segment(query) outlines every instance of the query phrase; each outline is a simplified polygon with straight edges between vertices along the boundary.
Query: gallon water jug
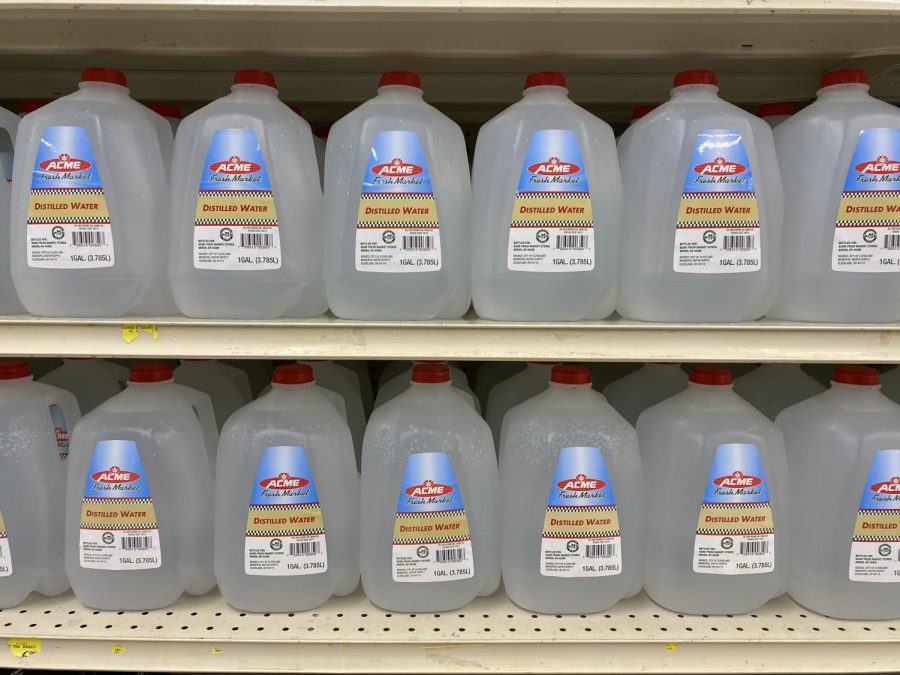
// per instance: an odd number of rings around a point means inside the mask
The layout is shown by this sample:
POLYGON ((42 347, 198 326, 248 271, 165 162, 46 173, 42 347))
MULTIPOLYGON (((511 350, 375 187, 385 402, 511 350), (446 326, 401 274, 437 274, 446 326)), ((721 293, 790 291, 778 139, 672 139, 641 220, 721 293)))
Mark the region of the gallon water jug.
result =
POLYGON ((735 379, 733 390, 770 419, 774 420, 782 410, 799 402, 823 392, 826 388, 814 378, 806 373, 799 364, 762 364, 757 368, 735 379))
POLYGON ((78 405, 73 395, 58 388, 34 382, 26 361, 0 361, 0 608, 12 607, 21 603, 33 591, 48 596, 58 595, 69 588, 63 561, 66 465, 69 448, 68 430, 79 420, 78 405))
POLYGON ((244 372, 237 368, 215 360, 204 360, 184 359, 174 371, 175 382, 207 394, 212 402, 217 429, 221 430, 228 418, 237 410, 252 400, 248 378, 244 372))
POLYGON ((646 363, 639 369, 609 384, 602 390, 609 404, 632 425, 636 425, 639 415, 645 410, 665 400, 686 389, 688 382, 688 376, 679 363, 646 363))
POLYGON ((568 99, 565 75, 555 72, 538 72, 527 76, 523 98, 480 128, 473 163, 472 289, 475 311, 483 318, 514 321, 570 321, 608 316, 615 308, 621 226, 622 188, 612 127, 568 99))
MULTIPOLYGON (((409 388, 414 365, 388 380, 379 388, 375 401, 375 408, 379 407, 392 399, 409 388)), ((467 375, 459 368, 450 364, 449 369, 452 386, 466 402, 470 404, 473 409, 480 410, 480 405, 476 399, 469 385, 467 375)), ((413 364, 442 363, 433 361, 418 361, 413 364)))
POLYGON ((782 287, 769 315, 781 319, 828 322, 894 322, 900 319, 900 295, 897 290, 900 267, 900 109, 870 96, 864 70, 843 70, 826 73, 822 78, 816 101, 777 128, 778 154, 786 194, 791 196, 785 203, 785 222, 790 224, 784 235, 782 287))
POLYGON ((782 191, 771 128, 757 117, 718 98, 716 74, 706 70, 680 72, 675 78, 671 98, 627 130, 619 146, 625 195, 625 220, 619 312, 629 319, 678 322, 728 322, 758 318, 766 312, 774 299, 781 259, 782 191))
POLYGON ((225 600, 238 609, 257 612, 302 611, 316 607, 333 595, 345 595, 354 591, 359 583, 359 483, 350 428, 315 382, 312 369, 306 365, 282 365, 274 371, 271 391, 233 415, 223 430, 217 458, 215 509, 215 568, 217 580, 225 600))
POLYGON ((551 370, 558 362, 546 361, 548 362, 527 362, 525 369, 513 375, 497 385, 490 391, 486 405, 485 419, 491 429, 496 447, 500 448, 500 436, 505 415, 512 408, 544 391, 548 386, 551 370))
POLYGON ((782 103, 774 103, 764 104, 758 107, 757 112, 757 116, 765 121, 773 129, 788 119, 796 113, 796 107, 793 103, 787 102, 782 103))
POLYGON ((67 485, 65 531, 65 568, 76 597, 89 608, 112 610, 148 610, 168 606, 184 592, 203 595, 214 587, 213 562, 213 481, 198 420, 181 388, 173 382, 171 369, 162 363, 132 366, 128 389, 99 406, 76 426, 72 436, 67 485))
POLYGON ((350 427, 356 461, 358 466, 366 424, 366 416, 361 396, 359 379, 354 371, 331 360, 305 360, 299 362, 312 368, 317 385, 340 395, 346 412, 346 420, 350 427))
POLYGON ((176 105, 164 103, 150 103, 146 105, 150 110, 161 116, 170 126, 173 138, 180 124, 182 117, 181 109, 176 105))
POLYGON ((482 403, 482 407, 486 408, 490 392, 494 387, 524 369, 527 363, 518 361, 485 361, 476 369, 473 391, 478 401, 482 403))
POLYGON ((645 411, 638 420, 637 428, 646 485, 644 511, 646 515, 644 589, 655 602, 673 611, 688 614, 739 614, 749 612, 784 592, 788 575, 791 506, 784 443, 781 430, 731 390, 731 373, 727 368, 707 366, 692 369, 687 390, 645 411))
POLYGON ((154 316, 176 312, 164 273, 168 248, 168 188, 164 149, 160 144, 169 132, 159 129, 166 122, 129 97, 125 76, 119 71, 102 68, 84 69, 78 91, 51 102, 22 119, 17 137, 11 229, 11 271, 21 302, 30 313, 45 316, 118 317, 127 313, 154 316))
POLYGON ((13 150, 20 118, 4 108, 0 108, 0 168, 2 172, 0 176, 0 313, 5 315, 22 313, 24 310, 16 294, 10 271, 10 205, 13 162, 13 150))
MULTIPOLYGON (((388 381, 405 372, 410 371, 414 362, 410 360, 393 360, 385 363, 382 368, 378 376, 376 389, 380 390, 388 381)), ((450 364, 452 376, 454 366, 450 364)))
POLYGON ((41 383, 64 389, 75 396, 82 414, 87 414, 105 401, 119 393, 125 388, 130 370, 124 366, 101 359, 83 358, 65 358, 61 365, 40 378, 41 383))
POLYGON ((169 275, 177 304, 185 315, 202 318, 263 319, 281 316, 308 317, 319 315, 326 309, 322 271, 322 201, 310 126, 279 100, 274 76, 262 70, 237 70, 230 93, 187 117, 178 129, 172 175, 172 203, 169 275))
POLYGON ((325 191, 326 217, 325 252, 325 279, 329 307, 338 317, 348 319, 385 319, 408 320, 461 317, 470 306, 470 189, 468 163, 462 131, 457 124, 423 101, 419 76, 405 72, 389 72, 382 75, 377 96, 342 118, 331 128, 326 154, 325 191))
POLYGON ((414 367, 411 388, 373 413, 366 431, 362 456, 360 542, 360 564, 363 586, 367 597, 379 607, 402 612, 447 611, 461 607, 477 596, 494 593, 500 581, 498 494, 499 479, 495 453, 488 426, 452 388, 448 366, 441 364, 419 364, 414 367))
POLYGON ((835 369, 831 389, 783 411, 775 421, 784 431, 795 498, 791 547, 791 565, 788 591, 794 600, 817 613, 841 619, 895 619, 900 617, 900 558, 897 532, 900 528, 900 407, 879 392, 877 370, 862 366, 846 366, 835 369))
POLYGON ((340 362, 340 365, 350 369, 355 373, 366 416, 370 414, 374 406, 374 391, 369 361, 361 360, 348 360, 340 362))
POLYGON ((514 602, 527 610, 550 613, 585 613, 602 611, 639 590, 642 576, 642 483, 636 431, 591 386, 590 370, 582 366, 553 366, 548 389, 508 412, 500 448, 501 490, 502 570, 505 592, 514 602))
POLYGON ((880 373, 881 393, 896 403, 900 403, 900 367, 895 366, 884 372, 880 373))

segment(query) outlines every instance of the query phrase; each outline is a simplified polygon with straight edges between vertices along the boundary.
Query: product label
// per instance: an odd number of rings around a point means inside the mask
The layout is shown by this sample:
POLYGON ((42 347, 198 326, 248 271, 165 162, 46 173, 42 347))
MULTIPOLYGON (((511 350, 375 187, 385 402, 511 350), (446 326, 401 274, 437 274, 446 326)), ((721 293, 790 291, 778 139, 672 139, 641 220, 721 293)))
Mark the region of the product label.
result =
POLYGON ((82 504, 79 544, 80 564, 83 568, 111 570, 138 570, 161 567, 161 554, 159 532, 152 498, 136 443, 128 440, 102 440, 95 447, 87 473, 82 504))
POLYGON ((898 271, 900 264, 900 128, 868 128, 861 131, 847 171, 837 215, 832 251, 832 270, 839 271, 873 273, 898 271))
POLYGON ((9 541, 2 513, 0 513, 0 577, 8 576, 12 574, 12 562, 9 541))
POLYGON ((596 447, 570 447, 562 449, 554 473, 548 499, 541 540, 541 575, 556 577, 594 577, 619 575, 622 570, 621 542, 617 509, 612 484, 601 450, 596 447))
POLYGON ((411 454, 406 465, 398 499, 392 544, 392 577, 394 582, 438 582, 470 578, 474 575, 474 562, 468 522, 462 496, 448 456, 440 451, 411 454))
POLYGON ((442 263, 438 215, 428 165, 417 134, 412 131, 382 131, 375 134, 362 183, 356 234, 355 266, 357 271, 374 272, 423 272, 440 270, 442 263))
POLYGON ((264 450, 257 469, 247 518, 244 559, 244 571, 246 575, 289 576, 325 573, 328 563, 324 522, 313 475, 303 448, 294 446, 272 446, 264 450))
POLYGON ((675 272, 711 274, 750 272, 761 269, 760 222, 752 171, 742 136, 737 130, 712 129, 699 131, 686 173, 676 226, 673 267, 675 272))
POLYGON ((216 129, 207 150, 197 197, 193 241, 193 259, 195 269, 232 270, 264 270, 279 269, 282 263, 278 221, 273 193, 264 157, 255 130, 244 128, 216 129))
POLYGON ((712 461, 698 519, 693 558, 693 572, 707 574, 734 575, 766 573, 774 570, 774 524, 769 497, 767 480, 758 449, 753 444, 730 443, 719 445, 712 461))
POLYGON ((115 259, 109 211, 99 171, 86 130, 76 126, 54 126, 44 130, 34 161, 27 220, 26 253, 29 267, 67 269, 104 268, 113 266, 115 259))
POLYGON ((862 493, 852 539, 849 570, 850 581, 867 582, 900 582, 900 450, 879 450, 875 454, 862 493))
POLYGON ((54 434, 56 445, 60 460, 66 460, 69 453, 69 433, 62 409, 57 404, 50 404, 49 409, 54 427, 54 434))
POLYGON ((536 130, 532 135, 521 171, 511 217, 507 264, 509 270, 543 272, 589 271, 594 269, 594 234, 591 198, 586 171, 576 135, 572 130, 545 130, 536 130))

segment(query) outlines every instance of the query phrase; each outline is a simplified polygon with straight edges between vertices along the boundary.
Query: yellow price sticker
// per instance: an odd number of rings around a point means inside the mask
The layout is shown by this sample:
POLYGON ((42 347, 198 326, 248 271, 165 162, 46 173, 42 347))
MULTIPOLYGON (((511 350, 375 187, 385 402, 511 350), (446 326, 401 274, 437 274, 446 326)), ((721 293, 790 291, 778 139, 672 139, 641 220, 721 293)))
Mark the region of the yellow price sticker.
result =
POLYGON ((154 324, 146 324, 142 325, 134 324, 124 324, 121 328, 121 332, 122 340, 129 345, 139 338, 142 333, 150 335, 153 341, 159 340, 159 332, 158 327, 154 324))
POLYGON ((10 652, 14 657, 21 658, 39 654, 42 649, 41 640, 36 638, 8 638, 7 640, 10 652))
POLYGON ((112 646, 112 650, 113 654, 120 654, 125 652, 126 651, 124 646, 118 643, 113 643, 112 646))

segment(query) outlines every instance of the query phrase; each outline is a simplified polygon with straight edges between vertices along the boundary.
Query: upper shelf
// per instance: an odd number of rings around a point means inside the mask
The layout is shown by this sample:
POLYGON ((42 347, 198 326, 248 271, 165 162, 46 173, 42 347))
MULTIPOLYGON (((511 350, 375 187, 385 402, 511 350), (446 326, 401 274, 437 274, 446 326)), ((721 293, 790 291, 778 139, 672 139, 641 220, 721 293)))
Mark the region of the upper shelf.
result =
POLYGON ((900 362, 900 325, 867 325, 803 324, 767 320, 737 324, 649 324, 618 319, 572 323, 500 323, 474 318, 413 322, 358 322, 325 317, 308 320, 234 321, 196 320, 181 318, 149 319, 44 319, 29 317, 0 317, 0 356, 84 356, 154 358, 270 358, 513 360, 729 362, 836 362, 885 363, 900 362))
POLYGON ((673 72, 691 67, 712 67, 719 71, 723 98, 749 107, 767 101, 811 99, 822 71, 851 63, 868 69, 875 96, 900 102, 900 4, 894 0, 381 0, 213 0, 207 2, 171 0, 86 0, 81 2, 0 0, 0 59, 0 98, 10 106, 18 99, 54 97, 74 90, 81 67, 98 64, 125 69, 136 98, 177 102, 189 110, 226 93, 234 68, 261 67, 276 72, 283 100, 301 104, 308 120, 330 123, 372 95, 379 71, 391 68, 421 71, 427 99, 461 123, 481 123, 519 97, 523 76, 531 70, 554 69, 568 72, 573 99, 610 121, 627 121, 632 105, 659 101, 667 97, 673 72))

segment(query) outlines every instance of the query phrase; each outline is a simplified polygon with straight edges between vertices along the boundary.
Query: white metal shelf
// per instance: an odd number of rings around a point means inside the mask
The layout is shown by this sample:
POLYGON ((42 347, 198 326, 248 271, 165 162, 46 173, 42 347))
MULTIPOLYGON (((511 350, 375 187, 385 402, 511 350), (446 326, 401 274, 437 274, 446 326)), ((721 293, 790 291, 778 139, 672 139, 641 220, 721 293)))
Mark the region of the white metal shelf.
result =
POLYGON ((900 362, 900 324, 874 325, 808 324, 764 320, 734 324, 650 324, 619 319, 569 323, 501 323, 474 318, 415 322, 362 322, 323 318, 306 320, 234 321, 196 320, 181 318, 147 319, 46 319, 30 317, 0 317, 0 356, 83 356, 149 358, 244 358, 290 359, 299 358, 371 359, 537 360, 596 361, 666 361, 876 363, 900 362))
POLYGON ((783 596, 750 615, 713 617, 679 615, 660 608, 643 595, 624 601, 603 614, 558 616, 533 614, 516 607, 501 594, 478 599, 460 610, 437 614, 408 614, 387 612, 372 605, 359 593, 346 598, 335 598, 316 610, 291 614, 249 614, 231 609, 216 592, 200 598, 186 596, 170 608, 146 612, 98 612, 82 607, 70 593, 55 599, 34 596, 21 607, 0 611, 0 635, 14 641, 38 638, 40 653, 16 658, 4 644, 0 650, 0 667, 59 668, 89 670, 413 673, 439 671, 445 672, 696 673, 747 672, 892 672, 900 665, 899 621, 858 622, 833 620, 810 613, 783 596))

